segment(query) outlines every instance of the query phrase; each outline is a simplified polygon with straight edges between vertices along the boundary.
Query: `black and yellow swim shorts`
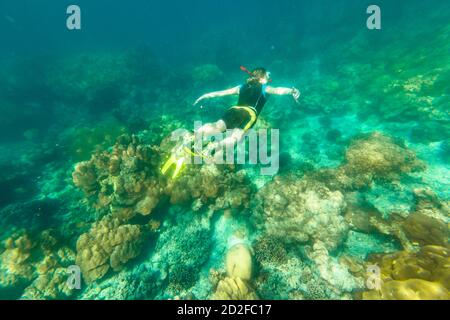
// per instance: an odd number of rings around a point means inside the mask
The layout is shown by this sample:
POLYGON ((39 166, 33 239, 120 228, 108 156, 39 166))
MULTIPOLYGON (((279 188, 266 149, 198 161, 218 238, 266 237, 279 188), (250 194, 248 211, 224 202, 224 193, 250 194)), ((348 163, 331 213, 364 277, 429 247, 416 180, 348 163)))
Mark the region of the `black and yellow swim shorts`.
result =
POLYGON ((245 106, 233 106, 227 110, 222 119, 225 123, 227 129, 234 129, 238 128, 246 131, 252 127, 255 123, 257 119, 257 114, 255 109, 251 107, 245 106))

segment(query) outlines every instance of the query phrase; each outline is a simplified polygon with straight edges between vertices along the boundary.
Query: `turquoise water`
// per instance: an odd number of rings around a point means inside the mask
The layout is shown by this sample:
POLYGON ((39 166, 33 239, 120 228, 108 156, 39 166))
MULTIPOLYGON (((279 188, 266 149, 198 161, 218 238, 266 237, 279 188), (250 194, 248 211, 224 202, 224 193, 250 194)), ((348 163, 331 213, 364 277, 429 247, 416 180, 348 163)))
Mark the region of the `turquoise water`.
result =
POLYGON ((448 299, 450 167, 450 3, 436 0, 433 5, 419 1, 380 1, 381 30, 366 29, 368 1, 232 1, 225 3, 213 1, 134 1, 133 5, 120 1, 76 1, 81 10, 81 30, 68 31, 65 24, 68 1, 44 1, 32 6, 26 1, 3 1, 0 8, 0 112, 0 299, 448 299), (276 176, 261 175, 261 165, 188 165, 174 181, 159 171, 170 155, 169 135, 178 128, 193 130, 194 121, 216 122, 227 108, 236 103, 235 97, 214 98, 194 107, 193 102, 202 94, 243 84, 247 75, 238 69, 242 65, 251 68, 263 66, 272 72, 271 86, 296 87, 302 93, 298 104, 289 96, 271 96, 258 119, 254 129, 279 129, 280 166, 276 176), (80 287, 70 285, 78 274, 68 272, 70 265, 80 271, 80 287))

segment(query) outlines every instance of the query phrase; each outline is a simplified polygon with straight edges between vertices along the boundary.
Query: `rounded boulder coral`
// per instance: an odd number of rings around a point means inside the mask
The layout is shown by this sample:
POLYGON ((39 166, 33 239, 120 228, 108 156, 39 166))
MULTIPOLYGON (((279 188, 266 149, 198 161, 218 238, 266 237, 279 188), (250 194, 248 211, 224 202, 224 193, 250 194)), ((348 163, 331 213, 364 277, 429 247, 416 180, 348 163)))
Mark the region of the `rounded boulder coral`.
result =
POLYGON ((346 163, 344 169, 350 176, 359 175, 367 175, 371 178, 388 179, 395 179, 399 174, 408 172, 422 168, 423 164, 417 160, 415 153, 410 150, 403 144, 393 139, 378 132, 375 132, 365 137, 355 140, 348 148, 345 155, 346 163))
POLYGON ((229 277, 237 277, 243 280, 250 280, 252 275, 252 257, 249 248, 245 244, 239 243, 230 248, 227 253, 226 258, 226 267, 227 273, 229 277))
POLYGON ((140 252, 142 248, 144 233, 139 225, 121 225, 119 220, 110 216, 106 216, 92 227, 90 231, 81 235, 77 242, 77 250, 76 263, 81 269, 83 277, 87 282, 91 282, 103 277, 110 269, 117 271, 121 270, 124 264, 131 259, 135 258, 140 252))

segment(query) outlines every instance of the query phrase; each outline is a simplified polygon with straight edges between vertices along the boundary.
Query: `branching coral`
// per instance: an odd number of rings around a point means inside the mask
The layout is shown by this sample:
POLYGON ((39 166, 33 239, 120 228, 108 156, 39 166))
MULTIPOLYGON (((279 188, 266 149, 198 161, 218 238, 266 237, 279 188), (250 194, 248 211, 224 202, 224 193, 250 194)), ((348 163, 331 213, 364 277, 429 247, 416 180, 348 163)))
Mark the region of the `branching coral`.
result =
POLYGON ((253 247, 254 251, 255 260, 259 263, 270 263, 281 264, 287 261, 287 252, 281 240, 276 238, 263 235, 257 239, 253 247))
POLYGON ((357 279, 350 274, 348 267, 343 264, 341 264, 334 258, 329 255, 328 251, 325 246, 322 242, 318 241, 313 245, 312 249, 309 254, 309 258, 314 261, 317 267, 322 279, 328 282, 334 290, 338 290, 338 292, 350 292, 358 288, 362 288, 362 282, 357 279))
POLYGON ((141 251, 144 238, 144 232, 139 225, 121 225, 120 220, 111 216, 106 216, 94 225, 89 232, 81 235, 77 242, 77 250, 76 263, 81 269, 84 278, 87 282, 91 282, 103 277, 110 269, 117 271, 121 270, 126 262, 136 257, 141 251))
POLYGON ((207 262, 212 245, 211 232, 200 220, 202 218, 194 213, 185 213, 176 218, 178 223, 165 230, 158 239, 155 250, 158 254, 155 259, 159 269, 167 276, 170 290, 177 295, 190 288, 198 278, 198 270, 207 262))

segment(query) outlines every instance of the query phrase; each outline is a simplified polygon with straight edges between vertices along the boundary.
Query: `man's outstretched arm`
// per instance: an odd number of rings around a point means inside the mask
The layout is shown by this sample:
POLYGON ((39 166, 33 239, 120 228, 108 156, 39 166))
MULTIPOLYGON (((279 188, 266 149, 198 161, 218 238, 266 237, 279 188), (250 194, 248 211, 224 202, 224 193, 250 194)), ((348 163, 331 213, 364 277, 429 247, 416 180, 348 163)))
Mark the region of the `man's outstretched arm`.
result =
POLYGON ((300 92, 298 89, 294 88, 275 87, 267 86, 266 89, 266 93, 276 95, 292 95, 294 99, 295 99, 297 103, 300 96, 300 92))
POLYGON ((195 101, 194 105, 195 105, 201 101, 201 100, 213 98, 217 97, 221 97, 231 95, 238 95, 240 90, 240 86, 237 86, 226 90, 218 91, 205 94, 200 97, 195 101))

